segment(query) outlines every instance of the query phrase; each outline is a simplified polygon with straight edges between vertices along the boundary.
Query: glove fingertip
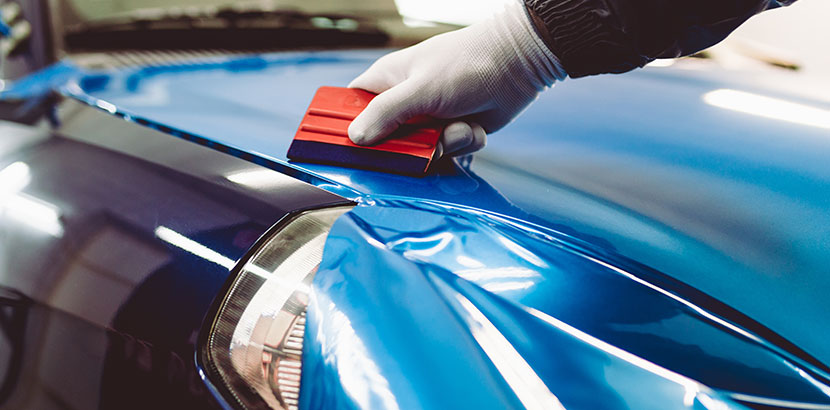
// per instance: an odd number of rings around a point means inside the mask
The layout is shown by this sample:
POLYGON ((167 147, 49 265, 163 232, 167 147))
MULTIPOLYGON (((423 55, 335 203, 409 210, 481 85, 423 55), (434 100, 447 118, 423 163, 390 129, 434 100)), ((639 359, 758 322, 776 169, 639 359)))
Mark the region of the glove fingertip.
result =
POLYGON ((473 143, 473 131, 468 123, 459 121, 448 124, 444 129, 442 135, 442 140, 444 144, 445 152, 449 154, 462 149, 473 143))
POLYGON ((363 125, 363 121, 360 121, 360 115, 348 126, 348 136, 353 143, 359 145, 370 145, 380 140, 383 136, 378 134, 377 132, 373 132, 367 127, 363 125))
POLYGON ((362 89, 365 87, 362 87, 363 83, 365 83, 364 76, 361 75, 353 79, 347 86, 347 88, 358 88, 362 89))
POLYGON ((347 88, 356 88, 365 90, 374 93, 379 94, 387 90, 395 85, 395 81, 386 74, 377 71, 376 69, 371 68, 355 78, 348 84, 347 88))

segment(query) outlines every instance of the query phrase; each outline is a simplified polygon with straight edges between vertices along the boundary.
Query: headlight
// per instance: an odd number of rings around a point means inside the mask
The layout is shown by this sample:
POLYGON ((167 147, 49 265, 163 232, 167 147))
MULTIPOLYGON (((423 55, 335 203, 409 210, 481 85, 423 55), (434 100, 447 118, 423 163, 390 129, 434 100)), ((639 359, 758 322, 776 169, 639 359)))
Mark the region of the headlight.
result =
POLYGON ((211 328, 204 349, 206 366, 211 380, 215 385, 222 386, 237 404, 245 408, 297 409, 302 362, 301 361, 306 309, 310 284, 321 260, 325 240, 334 221, 352 207, 338 207, 304 212, 296 216, 271 235, 240 270, 218 311, 211 328))

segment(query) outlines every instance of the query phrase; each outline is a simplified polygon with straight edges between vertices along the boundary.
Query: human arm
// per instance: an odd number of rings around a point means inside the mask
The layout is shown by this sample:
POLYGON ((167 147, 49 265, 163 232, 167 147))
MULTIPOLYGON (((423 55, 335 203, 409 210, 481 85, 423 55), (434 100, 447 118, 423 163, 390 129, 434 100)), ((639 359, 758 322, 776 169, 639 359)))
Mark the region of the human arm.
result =
POLYGON ((505 10, 486 21, 452 32, 439 35, 414 46, 383 56, 349 85, 380 94, 349 127, 349 136, 355 143, 369 145, 378 142, 408 119, 418 115, 454 120, 442 137, 445 154, 456 155, 472 152, 483 147, 488 133, 497 131, 522 112, 542 91, 568 76, 575 77, 604 73, 619 73, 640 67, 657 58, 690 54, 719 41, 753 14, 783 4, 783 0, 526 0, 508 4, 505 10))
POLYGON ((766 10, 793 3, 796 0, 524 0, 535 26, 549 48, 572 78, 605 73, 621 73, 644 65, 657 58, 673 58, 691 54, 718 43, 740 25, 752 16, 766 10))

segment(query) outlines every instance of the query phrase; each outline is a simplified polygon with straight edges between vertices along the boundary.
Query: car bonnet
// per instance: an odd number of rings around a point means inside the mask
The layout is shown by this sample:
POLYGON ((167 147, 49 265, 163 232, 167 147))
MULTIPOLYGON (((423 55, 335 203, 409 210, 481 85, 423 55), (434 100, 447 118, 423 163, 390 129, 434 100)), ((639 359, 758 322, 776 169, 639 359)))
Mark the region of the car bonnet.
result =
MULTIPOLYGON (((385 246, 354 247, 351 254, 374 253, 363 272, 322 268, 317 281, 322 309, 347 302, 356 313, 383 308, 386 321, 413 310, 413 299, 384 300, 362 297, 381 292, 371 274, 385 273, 397 281, 405 271, 420 271, 423 283, 413 285, 443 302, 458 324, 480 314, 515 343, 520 334, 535 340, 550 340, 512 322, 554 331, 549 316, 606 341, 687 373, 697 359, 754 364, 728 373, 750 375, 753 369, 796 364, 785 377, 798 379, 796 368, 826 374, 830 348, 826 343, 830 304, 824 295, 830 286, 826 257, 830 240, 830 167, 830 132, 821 115, 830 113, 830 104, 761 88, 737 72, 651 68, 623 75, 568 80, 546 93, 516 121, 489 138, 487 149, 473 156, 442 163, 424 178, 286 161, 285 152, 315 88, 324 85, 344 86, 383 53, 376 50, 263 55, 88 73, 63 87, 64 93, 120 116, 252 158, 363 204, 336 226, 332 237, 385 246), (663 338, 706 354, 686 356, 686 364, 671 363, 671 354, 658 355, 663 338), (742 341, 712 357, 716 344, 694 340, 715 332, 742 341), (331 290, 351 282, 373 289, 361 295, 335 301, 331 290), (450 242, 426 258, 406 247, 431 242, 424 237, 450 242), (659 303, 653 316, 638 322, 624 310, 659 303), (385 270, 383 254, 409 266, 385 270), (470 254, 471 244, 487 237, 483 255, 470 254), (485 271, 468 278, 449 275, 465 268, 485 271), (634 294, 606 275, 626 278, 626 286, 639 286, 634 294), (651 335, 656 344, 633 342, 635 334, 651 335), (527 250, 547 266, 532 265, 520 249, 527 250), (739 328, 730 330, 708 316, 712 314, 739 328), (764 351, 746 358, 747 344, 764 351), (806 115, 781 116, 792 107, 806 115), (501 255, 514 265, 487 259, 501 255)), ((779 399, 827 402, 826 385, 801 394, 781 387, 779 399)), ((786 386, 773 377, 756 386, 720 384, 721 389, 761 394, 768 386, 786 386)), ((539 341, 530 351, 545 352, 536 359, 520 354, 533 367, 551 354, 551 346, 539 341)), ((413 313, 411 325, 425 325, 439 314, 420 316, 413 313)), ((353 332, 370 339, 373 329, 357 324, 353 332)), ((470 323, 463 327, 472 346, 476 339, 470 323)), ((363 323, 383 323, 381 318, 366 314, 363 323)), ((337 251, 327 251, 324 266, 336 259, 337 251)), ((398 358, 404 345, 386 353, 398 358)), ((479 356, 491 357, 479 342, 479 356)), ((698 378, 714 377, 701 368, 698 378)), ((406 365, 387 363, 383 370, 406 365)), ((490 359, 490 371, 501 371, 490 359)), ((318 321, 320 335, 326 325, 318 321)))

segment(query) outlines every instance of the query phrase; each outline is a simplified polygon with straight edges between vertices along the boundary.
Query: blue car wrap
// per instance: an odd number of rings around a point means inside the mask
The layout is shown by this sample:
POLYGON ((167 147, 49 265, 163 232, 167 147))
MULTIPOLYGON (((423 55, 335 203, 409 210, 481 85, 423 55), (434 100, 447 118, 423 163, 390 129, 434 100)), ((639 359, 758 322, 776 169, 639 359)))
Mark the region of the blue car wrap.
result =
MULTIPOLYGON (((830 113, 830 104, 763 88, 736 73, 662 68, 564 82, 544 95, 512 124, 490 138, 486 149, 472 156, 440 162, 423 178, 288 161, 285 154, 308 102, 319 85, 344 85, 384 52, 380 51, 334 51, 272 54, 93 72, 63 64, 5 94, 17 98, 55 89, 79 107, 78 101, 99 111, 96 118, 126 119, 122 127, 150 127, 183 145, 175 136, 236 156, 338 196, 311 202, 353 201, 359 204, 333 225, 312 288, 305 338, 300 408, 696 408, 830 408, 830 347, 828 339, 830 273, 825 262, 830 244, 830 138, 830 131, 820 117, 786 121, 767 107, 804 107, 814 113, 830 113), (756 112, 737 111, 730 101, 755 102, 756 112)), ((186 278, 202 301, 187 323, 208 314, 207 301, 222 297, 222 286, 233 273, 226 267, 209 279, 186 278)), ((245 250, 228 251, 222 240, 189 237, 238 262, 245 250)), ((221 391, 212 390, 219 406, 235 406, 221 391)), ((176 354, 199 348, 192 340, 176 354)), ((141 309, 134 311, 132 323, 140 323, 141 309)), ((58 116, 59 130, 72 126, 58 116)), ((264 223, 253 236, 262 235, 270 224, 264 223)), ((161 283, 154 292, 170 291, 161 283)))

